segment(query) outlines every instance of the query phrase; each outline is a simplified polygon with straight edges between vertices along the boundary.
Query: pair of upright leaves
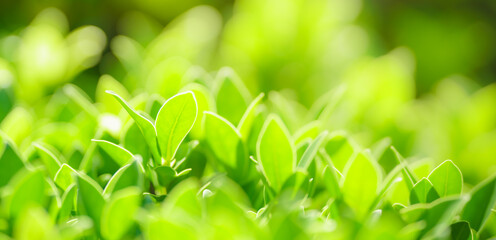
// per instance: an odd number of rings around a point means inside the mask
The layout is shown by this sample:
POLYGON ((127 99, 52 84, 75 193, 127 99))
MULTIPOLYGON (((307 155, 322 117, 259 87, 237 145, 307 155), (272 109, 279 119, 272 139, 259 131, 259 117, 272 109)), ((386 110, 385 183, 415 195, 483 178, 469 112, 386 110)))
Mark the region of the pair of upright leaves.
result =
POLYGON ((158 112, 155 122, 155 124, 132 108, 127 102, 115 93, 111 91, 106 92, 112 94, 134 120, 140 129, 153 155, 157 165, 164 165, 168 164, 173 160, 179 146, 194 125, 198 114, 198 107, 194 94, 190 91, 178 94, 172 97, 165 102, 158 112))
POLYGON ((257 143, 257 157, 262 167, 263 172, 268 183, 277 193, 284 187, 287 180, 294 176, 292 185, 296 190, 301 185, 308 168, 313 160, 316 156, 327 135, 326 131, 317 136, 307 147, 298 161, 293 144, 290 140, 290 135, 282 120, 276 115, 269 115, 262 128, 257 143))
POLYGON ((410 194, 410 204, 421 203, 429 203, 441 197, 444 197, 461 194, 462 191, 463 181, 462 175, 458 167, 450 160, 446 160, 433 170, 432 171, 427 178, 423 178, 416 183, 412 188, 410 194))

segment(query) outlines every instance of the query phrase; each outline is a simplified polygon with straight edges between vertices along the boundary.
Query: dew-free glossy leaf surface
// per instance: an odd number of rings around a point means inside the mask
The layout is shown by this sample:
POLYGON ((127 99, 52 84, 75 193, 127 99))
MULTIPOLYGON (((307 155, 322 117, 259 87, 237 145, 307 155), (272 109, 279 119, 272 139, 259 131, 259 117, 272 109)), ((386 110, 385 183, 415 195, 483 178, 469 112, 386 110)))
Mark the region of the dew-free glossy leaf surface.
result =
POLYGON ((261 164, 271 187, 278 191, 282 186, 282 185, 292 173, 295 166, 295 153, 294 148, 290 143, 288 131, 280 119, 274 115, 271 115, 265 122, 258 139, 257 146, 257 157, 261 164))
POLYGON ((434 187, 441 197, 460 194, 462 192, 463 180, 461 172, 457 166, 450 160, 446 160, 437 167, 429 174, 428 179, 432 183, 434 187))
POLYGON ((424 178, 421 179, 421 180, 414 185, 410 193, 410 204, 423 203, 429 203, 439 198, 438 194, 428 179, 424 178))
POLYGON ((217 113, 228 120, 235 125, 239 123, 247 107, 250 100, 250 96, 248 91, 241 81, 231 68, 224 68, 219 71, 217 77, 216 100, 217 106, 216 104, 217 113))
POLYGON ((151 151, 152 152, 156 162, 158 163, 160 158, 159 149, 157 143, 157 136, 154 124, 151 121, 135 111, 125 100, 115 93, 111 91, 105 91, 109 94, 113 95, 114 97, 128 113, 134 120, 139 127, 142 132, 151 151))
POLYGON ((57 172, 54 178, 54 181, 57 185, 59 187, 65 191, 71 184, 75 182, 73 178, 77 175, 77 171, 75 170, 67 164, 63 164, 57 172))
POLYGON ((195 97, 193 93, 191 91, 178 94, 167 100, 159 111, 155 124, 157 133, 158 142, 164 163, 168 163, 173 159, 178 148, 181 143, 192 128, 196 120, 198 113, 198 109, 195 97))
POLYGON ((139 162, 135 160, 133 162, 123 166, 114 174, 107 184, 103 192, 104 195, 107 196, 118 190, 126 188, 132 186, 138 187, 140 190, 143 186, 143 169, 139 162))
POLYGON ((205 130, 205 138, 208 145, 211 149, 220 162, 231 169, 236 169, 238 164, 238 157, 239 145, 243 143, 241 143, 241 137, 239 132, 229 121, 218 115, 214 113, 209 112, 205 112, 204 115, 203 125, 205 130))
POLYGON ((127 164, 134 159, 134 157, 132 153, 131 153, 126 149, 118 145, 108 141, 104 140, 97 140, 93 139, 92 141, 97 143, 97 145, 105 151, 119 166, 123 166, 127 164))

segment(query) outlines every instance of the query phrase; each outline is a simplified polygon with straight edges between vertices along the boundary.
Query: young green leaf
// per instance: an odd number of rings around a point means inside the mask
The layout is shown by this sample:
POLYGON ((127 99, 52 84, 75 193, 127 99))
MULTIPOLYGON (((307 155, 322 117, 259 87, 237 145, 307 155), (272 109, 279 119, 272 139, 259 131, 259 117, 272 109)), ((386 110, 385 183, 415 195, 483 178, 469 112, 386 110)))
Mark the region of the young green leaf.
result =
POLYGON ((328 132, 324 131, 315 138, 308 147, 303 154, 298 164, 297 169, 299 169, 305 171, 308 167, 317 154, 319 149, 327 136, 328 132))
POLYGON ((296 163, 294 147, 291 144, 288 131, 280 118, 275 115, 270 115, 263 126, 257 142, 257 157, 261 164, 264 172, 271 187, 278 191, 280 190, 283 184, 292 173, 296 163))
POLYGON ((195 97, 192 91, 178 94, 167 100, 158 113, 155 124, 157 133, 158 142, 162 156, 162 165, 169 164, 174 157, 179 146, 189 132, 192 128, 196 120, 198 113, 198 109, 195 97))
POLYGON ((460 194, 462 192, 463 180, 461 172, 457 166, 450 160, 446 160, 437 167, 429 174, 428 178, 434 187, 441 197, 460 194))
POLYGON ((496 175, 493 176, 478 184, 471 192, 472 197, 469 201, 465 206, 461 215, 461 219, 469 222, 471 227, 478 232, 483 228, 488 218, 491 213, 491 209, 495 207, 496 201, 496 175))
POLYGON ((412 173, 408 167, 405 160, 397 150, 392 146, 391 145, 391 149, 395 154, 399 164, 403 165, 403 171, 402 169, 403 178, 407 186, 409 191, 411 191, 414 185, 417 181, 415 177, 412 173))
POLYGON ((343 171, 345 166, 354 156, 358 150, 357 148, 344 134, 334 133, 329 139, 326 144, 325 147, 327 153, 332 160, 334 165, 339 171, 343 171))
POLYGON ((249 92, 238 77, 231 68, 226 67, 219 70, 216 79, 218 85, 216 87, 216 103, 217 113, 222 116, 235 125, 239 123, 249 102, 251 97, 249 92))
POLYGON ((96 101, 102 105, 104 111, 112 113, 116 115, 119 114, 120 109, 119 107, 119 103, 115 102, 115 100, 108 94, 106 92, 107 89, 112 89, 115 93, 124 98, 129 98, 130 95, 125 87, 118 81, 110 75, 103 75, 99 78, 98 82, 95 95, 96 101))
POLYGON ((250 104, 244 113, 237 127, 244 141, 248 139, 250 131, 256 116, 256 110, 257 108, 264 96, 264 93, 260 93, 250 104))
POLYGON ((3 152, 1 153, 0 162, 0 188, 6 185, 9 181, 18 171, 24 167, 24 163, 19 156, 17 152, 9 141, 4 140, 1 144, 4 144, 3 152))
POLYGON ((203 136, 202 122, 204 111, 214 111, 215 113, 216 108, 215 104, 215 100, 208 88, 200 84, 196 83, 189 83, 182 89, 185 91, 192 91, 194 94, 197 101, 198 109, 198 113, 197 120, 194 125, 190 133, 193 138, 197 139, 201 139, 203 136))
POLYGON ((429 207, 426 212, 422 219, 426 223, 426 227, 422 230, 421 235, 424 235, 425 239, 430 239, 438 237, 444 232, 449 229, 449 225, 453 220, 453 219, 459 212, 468 199, 468 196, 454 197, 441 198, 429 204, 429 207))
POLYGON ((380 172, 378 168, 377 163, 372 160, 369 152, 365 151, 356 156, 355 158, 348 163, 343 173, 344 177, 341 186, 343 198, 355 212, 358 218, 364 218, 368 213, 370 206, 375 198, 380 180, 380 172))
POLYGON ((109 94, 113 95, 114 97, 128 113, 134 120, 140 129, 154 157, 157 164, 160 158, 159 149, 157 143, 157 135, 154 124, 148 119, 136 112, 125 100, 115 93, 111 91, 105 91, 109 94))
POLYGON ((462 221, 451 224, 450 229, 450 239, 453 240, 473 240, 473 235, 469 223, 465 221, 462 221))
POLYGON ((72 210, 74 206, 75 199, 77 191, 77 188, 75 184, 71 184, 65 191, 62 197, 62 203, 59 210, 57 217, 57 219, 58 223, 62 223, 66 222, 69 218, 72 210))
POLYGON ((119 191, 113 194, 109 201, 105 205, 102 212, 101 225, 101 230, 102 236, 106 239, 122 239, 129 230, 132 225, 134 221, 134 217, 139 207, 141 190, 138 188, 131 187, 119 191))
POLYGON ((429 180, 425 178, 422 178, 421 180, 414 185, 410 193, 410 204, 423 203, 429 203, 439 198, 439 196, 429 180))
POLYGON ((33 145, 37 151, 48 172, 50 177, 53 179, 60 168, 61 167, 61 163, 59 159, 55 156, 55 154, 50 151, 44 146, 40 143, 34 143, 33 145))
POLYGON ((105 201, 102 195, 102 190, 96 181, 84 174, 78 174, 77 181, 78 191, 77 202, 77 206, 78 214, 82 215, 86 215, 90 217, 93 221, 95 228, 99 229, 102 210, 104 205, 105 201))
POLYGON ((203 124, 205 131, 205 139, 208 145, 214 154, 221 163, 225 166, 232 170, 236 169, 243 166, 238 166, 238 161, 239 151, 243 151, 238 146, 243 143, 241 141, 241 136, 239 132, 229 121, 218 115, 214 113, 210 112, 205 112, 204 115, 203 124))
POLYGON ((14 217, 18 216, 20 213, 30 205, 34 205, 43 206, 45 199, 45 190, 47 186, 42 169, 39 168, 32 170, 23 169, 16 174, 9 183, 7 187, 3 190, 2 203, 4 210, 9 216, 14 217))
POLYGON ((97 143, 97 145, 101 148, 121 167, 127 164, 134 159, 134 157, 132 153, 131 153, 126 149, 118 145, 108 141, 104 140, 98 140, 92 139, 92 141, 97 143))
POLYGON ((103 192, 103 196, 108 196, 114 192, 128 187, 133 186, 140 188, 143 188, 144 181, 143 178, 143 173, 144 171, 141 165, 138 161, 134 160, 133 162, 123 166, 116 172, 108 182, 103 192))
POLYGON ((64 163, 60 168, 55 175, 54 180, 57 186, 66 191, 69 186, 75 182, 73 177, 77 176, 77 171, 75 170, 67 164, 64 163))

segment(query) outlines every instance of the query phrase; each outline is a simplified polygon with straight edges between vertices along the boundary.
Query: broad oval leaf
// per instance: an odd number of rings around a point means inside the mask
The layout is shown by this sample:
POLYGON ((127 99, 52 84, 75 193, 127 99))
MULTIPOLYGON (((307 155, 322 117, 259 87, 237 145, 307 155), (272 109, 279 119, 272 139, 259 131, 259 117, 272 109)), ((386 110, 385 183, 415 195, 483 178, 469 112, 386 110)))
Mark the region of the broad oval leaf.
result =
POLYGON ((145 117, 139 114, 122 98, 114 92, 110 91, 105 91, 109 94, 113 95, 114 97, 128 113, 134 120, 140 129, 151 151, 156 162, 158 163, 160 159, 159 149, 157 143, 157 136, 154 124, 149 120, 145 117))
POLYGON ((429 174, 428 178, 431 183, 441 197, 460 194, 462 192, 463 180, 461 172, 457 166, 450 160, 446 160, 437 167, 429 174))
POLYGON ((132 153, 131 153, 126 149, 118 145, 108 141, 104 140, 98 140, 92 139, 92 141, 97 143, 97 145, 101 148, 121 167, 127 164, 134 159, 134 157, 132 153))
POLYGON ((221 163, 225 166, 231 170, 238 168, 238 151, 243 150, 238 147, 242 143, 240 134, 236 128, 227 120, 220 116, 214 113, 210 112, 205 112, 204 115, 203 124, 205 131, 205 138, 208 145, 214 154, 221 163))
POLYGON ((410 204, 423 203, 429 203, 439 198, 439 196, 429 180, 425 178, 422 178, 421 180, 414 185, 410 193, 410 204))
POLYGON ((372 160, 369 152, 365 151, 357 155, 345 168, 343 173, 344 177, 344 181, 342 181, 342 193, 345 201, 355 212, 358 218, 362 218, 367 215, 371 205, 377 194, 378 187, 380 180, 380 172, 378 168, 377 163, 372 160))
POLYGON ((491 209, 495 207, 496 203, 496 175, 491 176, 493 177, 487 179, 476 186, 471 192, 472 197, 465 206, 461 215, 461 219, 469 222, 471 227, 478 232, 483 228, 488 218, 491 213, 491 209))
POLYGON ((169 163, 173 159, 178 148, 181 143, 192 128, 196 120, 198 112, 197 103, 193 92, 190 91, 178 94, 167 100, 160 110, 157 116, 155 125, 156 127, 158 142, 162 156, 162 164, 164 165, 169 163))
POLYGON ((217 113, 225 118, 235 125, 239 123, 250 100, 250 95, 248 89, 244 86, 242 82, 232 69, 227 67, 223 67, 225 68, 220 69, 217 75, 216 80, 218 85, 216 87, 216 104, 217 113))
POLYGON ((263 126, 257 142, 257 157, 260 162, 269 183, 274 190, 279 191, 284 183, 292 174, 296 164, 296 160, 294 147, 292 146, 287 128, 283 124, 281 119, 275 115, 270 115, 263 126))
POLYGON ((134 221, 134 216, 138 209, 141 198, 140 196, 141 192, 139 188, 130 187, 119 191, 112 195, 110 199, 105 205, 102 212, 101 229, 102 236, 106 239, 122 239, 129 230, 132 225, 134 221))
POLYGON ((196 83, 191 83, 182 88, 186 91, 192 91, 194 94, 197 101, 198 109, 198 115, 197 117, 198 121, 196 121, 190 133, 193 138, 198 139, 202 139, 203 135, 202 121, 200 121, 203 117, 203 113, 206 111, 215 111, 216 107, 214 98, 208 88, 200 84, 196 83))

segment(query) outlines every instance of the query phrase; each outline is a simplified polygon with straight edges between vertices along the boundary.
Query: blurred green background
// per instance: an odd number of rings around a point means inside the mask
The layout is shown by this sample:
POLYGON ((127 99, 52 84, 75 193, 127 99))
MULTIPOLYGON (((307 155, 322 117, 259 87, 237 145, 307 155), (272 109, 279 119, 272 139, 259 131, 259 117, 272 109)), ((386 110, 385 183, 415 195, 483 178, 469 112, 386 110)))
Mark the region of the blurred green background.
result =
MULTIPOLYGON (((20 144, 35 128, 40 115, 38 109, 49 101, 49 97, 68 81, 82 88, 90 98, 98 100, 97 88, 100 77, 105 74, 113 75, 133 96, 142 92, 159 93, 166 99, 179 91, 182 79, 216 71, 223 66, 230 66, 235 70, 254 96, 260 91, 268 93, 269 100, 277 105, 283 98, 292 104, 289 108, 302 115, 320 101, 326 101, 326 93, 346 89, 326 127, 332 130, 347 129, 363 146, 369 146, 388 136, 406 156, 429 157, 438 162, 452 158, 462 169, 468 182, 477 182, 496 171, 496 27, 496 2, 480 0, 433 1, 425 0, 392 1, 330 0, 268 0, 208 1, 192 0, 178 1, 164 0, 46 1, 20 0, 0 2, 0 86, 1 90, 0 128, 20 144)), ((284 119, 292 132, 306 124, 305 120, 284 119)))

